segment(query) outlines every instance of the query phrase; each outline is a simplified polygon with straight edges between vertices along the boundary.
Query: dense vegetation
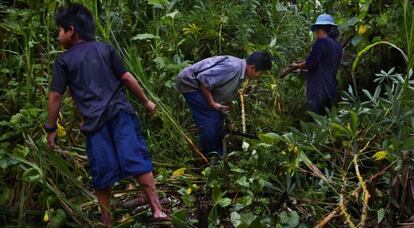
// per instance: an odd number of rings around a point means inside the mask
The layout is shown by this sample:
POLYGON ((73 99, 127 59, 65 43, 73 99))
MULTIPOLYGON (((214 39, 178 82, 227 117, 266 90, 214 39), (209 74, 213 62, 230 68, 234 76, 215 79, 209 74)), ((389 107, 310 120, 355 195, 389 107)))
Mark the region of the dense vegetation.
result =
MULTIPOLYGON (((147 116, 138 102, 134 102, 142 120, 147 141, 153 157, 158 187, 163 198, 168 198, 165 207, 171 215, 175 226, 186 226, 284 227, 341 226, 412 225, 414 212, 414 114, 413 110, 414 98, 414 10, 412 1, 390 0, 349 0, 345 1, 219 0, 131 0, 125 1, 81 0, 96 16, 98 28, 97 39, 113 44, 122 55, 125 63, 141 83, 149 95, 158 105, 158 114, 152 117, 147 116), (254 50, 267 50, 275 56, 274 69, 260 81, 244 85, 239 99, 235 101, 232 114, 238 129, 259 134, 260 140, 248 140, 233 136, 226 137, 228 155, 222 160, 207 165, 193 147, 197 140, 195 127, 183 99, 174 88, 175 75, 189 63, 214 55, 226 54, 244 57, 254 50), (314 39, 308 27, 321 12, 332 13, 340 25, 345 54, 338 78, 342 92, 337 104, 328 117, 314 116, 315 121, 308 122, 303 78, 293 76, 278 81, 277 72, 288 63, 305 58, 314 39)), ((84 148, 84 137, 79 131, 80 118, 68 95, 65 99, 59 122, 59 149, 53 152, 47 149, 43 127, 45 121, 48 84, 51 77, 51 62, 63 51, 57 41, 54 13, 65 1, 10 0, 0 2, 0 226, 30 226, 77 227, 94 226, 99 213, 91 188, 84 148)), ((127 180, 115 186, 114 205, 115 225, 141 227, 148 225, 149 208, 128 208, 122 203, 140 195, 139 185, 127 180)))

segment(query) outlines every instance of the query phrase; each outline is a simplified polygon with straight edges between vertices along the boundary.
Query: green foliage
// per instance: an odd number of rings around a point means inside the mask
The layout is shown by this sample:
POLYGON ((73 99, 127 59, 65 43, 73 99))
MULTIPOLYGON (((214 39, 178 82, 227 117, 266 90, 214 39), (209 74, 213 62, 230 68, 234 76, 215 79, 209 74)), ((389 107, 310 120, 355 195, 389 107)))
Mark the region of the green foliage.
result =
MULTIPOLYGON (((413 7, 410 1, 299 1, 293 6, 290 1, 265 0, 247 1, 181 1, 169 0, 98 1, 78 0, 93 11, 97 25, 97 39, 111 43, 122 55, 124 62, 158 106, 158 113, 152 117, 141 115, 145 135, 152 154, 162 196, 167 194, 175 200, 171 209, 174 226, 196 226, 204 219, 212 226, 257 227, 300 227, 313 226, 342 203, 341 214, 330 221, 331 226, 342 226, 345 221, 363 226, 390 225, 407 220, 413 215, 412 206, 414 125, 413 98, 414 85, 413 68, 414 26, 413 7), (229 151, 225 158, 207 167, 200 165, 200 159, 187 144, 192 140, 196 143, 196 131, 188 109, 183 99, 174 88, 175 77, 179 71, 191 63, 212 55, 225 54, 244 57, 255 50, 267 50, 275 56, 274 69, 259 82, 250 83, 243 86, 248 131, 259 133, 259 140, 245 140, 241 150, 238 137, 230 137, 229 151), (288 63, 305 58, 313 41, 308 27, 321 12, 333 13, 342 31, 341 43, 349 39, 339 79, 343 92, 338 104, 327 117, 312 115, 314 122, 307 122, 305 116, 304 80, 299 77, 278 80, 275 73, 288 63), (173 171, 184 167, 186 171, 174 178, 170 177, 173 171), (368 203, 365 197, 368 190, 371 197, 368 203), (368 86, 363 85, 363 80, 369 81, 368 86), (355 79, 352 87, 348 83, 355 79)), ((26 226, 37 220, 37 226, 63 227, 68 226, 95 226, 97 204, 90 190, 90 179, 87 169, 83 137, 79 131, 80 118, 69 97, 65 98, 59 122, 67 133, 59 139, 60 150, 50 151, 46 148, 45 133, 42 127, 46 117, 45 109, 52 62, 62 51, 55 38, 54 11, 66 1, 10 1, 0 4, 0 130, 0 212, 1 224, 26 226)), ((147 216, 146 212, 126 216, 132 211, 118 210, 114 212, 116 225, 140 227, 147 216)), ((123 196, 131 197, 137 190, 120 181, 115 187, 115 203, 120 202, 123 196)), ((240 100, 235 100, 233 114, 234 120, 239 120, 240 100)), ((133 102, 140 114, 145 112, 139 103, 133 102)), ((236 128, 241 129, 241 124, 237 121, 236 128)))

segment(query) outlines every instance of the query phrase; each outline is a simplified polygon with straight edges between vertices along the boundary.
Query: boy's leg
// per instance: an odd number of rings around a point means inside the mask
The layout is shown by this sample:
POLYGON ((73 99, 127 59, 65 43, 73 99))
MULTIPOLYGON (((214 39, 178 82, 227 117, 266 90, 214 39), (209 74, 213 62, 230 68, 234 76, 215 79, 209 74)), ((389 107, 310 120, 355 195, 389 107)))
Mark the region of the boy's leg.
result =
POLYGON ((111 195, 111 186, 120 178, 120 171, 118 165, 116 152, 110 134, 110 130, 107 125, 106 125, 97 132, 91 135, 87 135, 86 150, 90 167, 90 171, 92 176, 92 181, 102 214, 101 221, 107 227, 111 227, 110 199, 111 195))
POLYGON ((110 206, 111 188, 109 187, 110 188, 98 189, 100 190, 95 190, 95 194, 98 200, 99 205, 102 213, 101 221, 106 227, 110 227, 111 225, 111 219, 110 206))
POLYGON ((168 217, 162 210, 158 195, 156 191, 155 183, 154 179, 153 174, 152 172, 148 172, 140 175, 137 178, 139 182, 142 187, 144 192, 148 199, 152 210, 153 216, 153 218, 158 219, 163 219, 168 217))
POLYGON ((120 112, 112 123, 112 135, 118 156, 116 160, 118 161, 122 176, 124 178, 131 176, 138 176, 137 178, 150 202, 153 214, 153 218, 157 220, 165 220, 169 218, 162 210, 155 187, 155 182, 152 173, 152 164, 151 157, 147 148, 145 141, 140 132, 140 123, 139 118, 135 115, 123 112, 120 112))

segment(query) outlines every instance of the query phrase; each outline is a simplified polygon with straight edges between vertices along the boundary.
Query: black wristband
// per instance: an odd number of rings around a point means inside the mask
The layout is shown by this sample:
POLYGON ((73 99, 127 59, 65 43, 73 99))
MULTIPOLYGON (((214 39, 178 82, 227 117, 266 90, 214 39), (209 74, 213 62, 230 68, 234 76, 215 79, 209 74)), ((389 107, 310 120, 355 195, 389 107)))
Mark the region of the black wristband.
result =
POLYGON ((48 124, 46 124, 45 123, 44 128, 47 133, 51 133, 56 131, 57 129, 57 125, 56 125, 53 127, 48 126, 48 124))

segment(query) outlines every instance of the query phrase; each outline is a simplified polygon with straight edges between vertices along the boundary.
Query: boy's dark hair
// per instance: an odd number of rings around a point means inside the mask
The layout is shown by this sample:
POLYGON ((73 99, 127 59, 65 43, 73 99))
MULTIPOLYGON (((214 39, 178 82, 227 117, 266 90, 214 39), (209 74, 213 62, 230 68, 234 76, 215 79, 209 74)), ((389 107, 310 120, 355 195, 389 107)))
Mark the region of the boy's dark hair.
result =
POLYGON ((69 31, 70 26, 73 26, 80 39, 87 41, 95 40, 95 32, 96 26, 91 12, 84 6, 80 4, 70 4, 65 8, 59 8, 56 15, 55 19, 56 25, 62 27, 65 31, 69 31))
POLYGON ((328 35, 328 37, 335 39, 337 39, 340 34, 339 30, 338 30, 337 26, 329 25, 319 25, 315 26, 315 29, 321 29, 325 31, 328 35))
POLYGON ((254 65, 256 69, 256 71, 267 71, 271 69, 272 65, 272 57, 269 53, 262 51, 256 51, 246 58, 246 63, 249 65, 254 65))

